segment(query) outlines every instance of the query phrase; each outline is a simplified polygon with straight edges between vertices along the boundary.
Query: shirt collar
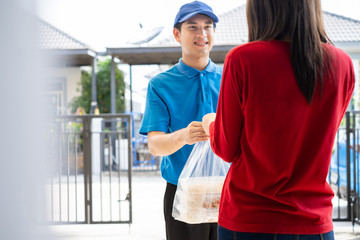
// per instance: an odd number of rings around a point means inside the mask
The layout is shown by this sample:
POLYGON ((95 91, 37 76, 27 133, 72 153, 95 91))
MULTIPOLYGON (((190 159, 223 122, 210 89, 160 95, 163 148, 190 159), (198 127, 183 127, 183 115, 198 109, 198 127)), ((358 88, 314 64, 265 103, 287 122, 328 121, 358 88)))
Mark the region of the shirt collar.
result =
POLYGON ((216 66, 209 58, 209 63, 206 68, 202 71, 200 71, 187 65, 184 62, 183 64, 182 58, 180 58, 179 62, 176 66, 179 71, 184 75, 189 78, 191 78, 197 75, 197 74, 206 72, 208 73, 217 71, 216 70, 216 66))

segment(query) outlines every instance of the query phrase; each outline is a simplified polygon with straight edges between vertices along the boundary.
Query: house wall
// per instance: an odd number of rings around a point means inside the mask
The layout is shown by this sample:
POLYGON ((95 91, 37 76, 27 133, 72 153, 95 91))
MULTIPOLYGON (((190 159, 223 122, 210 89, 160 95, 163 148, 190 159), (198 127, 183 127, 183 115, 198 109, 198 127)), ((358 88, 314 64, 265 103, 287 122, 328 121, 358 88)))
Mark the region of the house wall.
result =
POLYGON ((70 114, 70 110, 68 107, 68 105, 73 98, 77 96, 81 95, 81 92, 76 90, 82 88, 78 84, 81 79, 81 69, 78 67, 65 67, 63 68, 54 68, 48 69, 47 75, 47 79, 48 83, 47 83, 50 87, 46 89, 47 94, 51 94, 54 98, 55 95, 61 98, 61 107, 56 110, 52 108, 55 106, 50 106, 49 110, 53 113, 60 114, 70 114), (52 83, 56 83, 56 87, 51 87, 52 83), (60 91, 60 84, 63 87, 60 91))

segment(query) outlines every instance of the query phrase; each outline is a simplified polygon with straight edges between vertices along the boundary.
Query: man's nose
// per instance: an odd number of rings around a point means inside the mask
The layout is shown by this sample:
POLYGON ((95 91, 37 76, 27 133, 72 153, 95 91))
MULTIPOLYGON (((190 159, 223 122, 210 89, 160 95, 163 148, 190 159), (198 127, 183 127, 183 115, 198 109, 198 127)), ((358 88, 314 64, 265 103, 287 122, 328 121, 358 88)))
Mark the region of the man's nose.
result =
POLYGON ((205 37, 207 35, 206 31, 207 30, 203 28, 199 28, 198 33, 197 31, 198 36, 203 37, 205 37))

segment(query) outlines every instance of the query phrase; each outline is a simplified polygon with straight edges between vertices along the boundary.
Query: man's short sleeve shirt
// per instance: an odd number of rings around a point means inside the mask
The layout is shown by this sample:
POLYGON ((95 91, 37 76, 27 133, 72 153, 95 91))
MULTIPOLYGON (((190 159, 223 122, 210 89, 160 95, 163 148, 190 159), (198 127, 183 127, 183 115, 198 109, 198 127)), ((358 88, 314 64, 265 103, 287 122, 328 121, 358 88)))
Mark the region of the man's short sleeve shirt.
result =
MULTIPOLYGON (((216 111, 221 79, 222 69, 210 60, 208 65, 202 72, 187 65, 180 59, 179 63, 167 71, 159 74, 150 80, 148 87, 147 94, 145 112, 140 130, 140 134, 147 135, 148 132, 155 131, 170 133, 186 127, 193 121, 201 121, 203 116, 208 113, 216 111)), ((173 184, 177 185, 179 176, 194 145, 186 145, 178 151, 168 156, 163 157, 161 164, 161 172, 164 179, 173 184)))

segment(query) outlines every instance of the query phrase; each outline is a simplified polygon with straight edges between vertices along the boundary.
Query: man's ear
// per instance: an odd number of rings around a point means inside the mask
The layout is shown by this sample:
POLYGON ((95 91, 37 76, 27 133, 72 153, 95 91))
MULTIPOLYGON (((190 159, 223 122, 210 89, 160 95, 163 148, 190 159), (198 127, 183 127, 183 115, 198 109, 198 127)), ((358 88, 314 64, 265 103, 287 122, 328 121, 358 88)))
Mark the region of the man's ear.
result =
POLYGON ((176 41, 180 43, 180 34, 181 34, 179 30, 180 29, 174 28, 173 29, 173 34, 176 41))

